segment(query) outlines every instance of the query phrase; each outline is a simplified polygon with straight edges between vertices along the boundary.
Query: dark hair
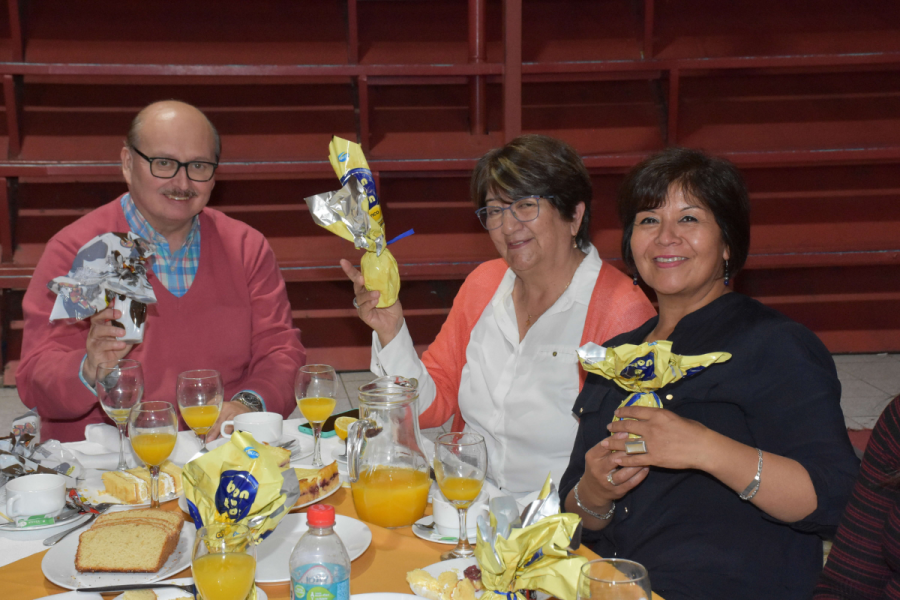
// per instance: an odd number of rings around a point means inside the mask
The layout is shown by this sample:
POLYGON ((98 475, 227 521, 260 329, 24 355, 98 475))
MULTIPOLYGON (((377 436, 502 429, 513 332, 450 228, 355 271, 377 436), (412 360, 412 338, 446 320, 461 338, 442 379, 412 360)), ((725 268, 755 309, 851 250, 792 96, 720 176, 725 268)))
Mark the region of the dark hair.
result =
POLYGON ((566 221, 573 221, 578 203, 584 203, 585 207, 581 225, 575 239, 580 249, 586 251, 590 242, 589 229, 592 194, 592 186, 589 174, 577 152, 567 143, 547 136, 528 134, 516 138, 501 148, 491 150, 480 159, 473 172, 471 180, 471 197, 477 208, 485 207, 488 192, 502 192, 511 199, 530 196, 553 197, 548 199, 566 221))
POLYGON ((630 245, 636 213, 657 208, 664 205, 672 184, 680 186, 685 195, 695 198, 711 211, 721 231, 724 243, 729 250, 728 275, 733 277, 744 266, 749 252, 750 237, 749 198, 743 179, 735 165, 724 159, 711 157, 697 150, 672 147, 641 162, 629 172, 619 191, 618 212, 623 228, 621 252, 624 262, 632 270, 636 269, 630 245))
MULTIPOLYGON (((142 109, 134 118, 128 131, 126 138, 125 143, 129 148, 134 149, 139 143, 140 128, 143 126, 143 118, 147 109, 159 103, 160 102, 153 102, 142 109)), ((221 150, 221 143, 220 136, 216 128, 206 115, 194 106, 179 100, 170 100, 170 102, 177 102, 195 108, 205 119, 210 129, 214 139, 214 150, 216 162, 219 161, 221 150)))

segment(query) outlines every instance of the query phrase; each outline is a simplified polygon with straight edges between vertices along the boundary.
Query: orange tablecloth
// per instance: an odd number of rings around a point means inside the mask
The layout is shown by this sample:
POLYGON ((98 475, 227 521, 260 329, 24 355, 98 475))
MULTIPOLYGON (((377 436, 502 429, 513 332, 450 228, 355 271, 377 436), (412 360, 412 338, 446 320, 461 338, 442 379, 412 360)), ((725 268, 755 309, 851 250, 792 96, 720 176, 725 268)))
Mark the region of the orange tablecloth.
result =
MULTIPOLYGON (((449 550, 449 546, 422 540, 414 535, 410 527, 390 530, 369 524, 373 537, 371 545, 363 555, 351 563, 351 594, 383 592, 411 593, 405 579, 407 571, 439 562, 441 553, 449 550)), ((46 580, 41 571, 42 552, 0 568, 0 596, 6 600, 30 600, 67 591, 46 580)), ((337 513, 358 519, 348 488, 342 488, 324 502, 335 506, 337 513)), ((271 600, 290 600, 289 585, 285 583, 261 585, 271 600)), ((592 552, 583 547, 578 553, 592 559, 598 557, 592 552)), ((163 505, 166 510, 178 511, 177 502, 172 501, 163 505)), ((189 576, 191 570, 187 569, 176 577, 189 576)), ((660 600, 655 594, 654 600, 660 600)))

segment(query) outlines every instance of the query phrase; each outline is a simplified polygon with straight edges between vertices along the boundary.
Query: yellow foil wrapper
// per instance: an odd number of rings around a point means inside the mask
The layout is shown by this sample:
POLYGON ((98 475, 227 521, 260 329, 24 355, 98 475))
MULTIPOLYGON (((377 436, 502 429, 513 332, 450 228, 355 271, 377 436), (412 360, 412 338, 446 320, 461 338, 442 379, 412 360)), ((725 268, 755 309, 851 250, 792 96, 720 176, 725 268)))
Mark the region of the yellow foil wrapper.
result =
MULTIPOLYGON (((562 513, 547 517, 528 527, 520 529, 512 529, 508 539, 497 536, 495 547, 500 560, 498 565, 489 542, 483 540, 479 531, 475 549, 475 556, 481 569, 483 586, 487 589, 506 594, 514 593, 519 600, 526 600, 520 590, 540 590, 561 600, 577 600, 577 583, 581 567, 588 559, 576 555, 570 556, 567 550, 581 519, 573 513, 562 513)), ((491 524, 496 526, 496 519, 491 514, 491 524)))
POLYGON ((379 256, 375 252, 367 251, 361 258, 361 270, 365 279, 366 290, 377 290, 381 293, 377 307, 384 308, 392 305, 397 301, 400 288, 400 280, 397 262, 388 248, 385 248, 379 256))
POLYGON ((361 269, 367 290, 377 290, 381 293, 377 307, 384 308, 393 305, 398 299, 400 284, 398 264, 386 244, 383 216, 373 177, 361 148, 358 144, 335 136, 329 145, 329 159, 344 188, 339 191, 315 195, 305 199, 315 222, 335 234, 354 243, 356 247, 367 250, 361 260, 361 269))
MULTIPOLYGON (((582 346, 578 352, 582 367, 588 372, 597 374, 614 382, 623 389, 632 393, 620 404, 620 408, 626 406, 639 406, 655 408, 662 408, 663 404, 656 391, 669 384, 698 374, 713 364, 728 361, 732 355, 726 352, 715 352, 701 355, 689 356, 678 355, 671 352, 672 342, 665 340, 636 345, 626 344, 615 347, 605 348, 592 343, 582 346)), ((634 434, 629 434, 630 439, 641 437, 634 434)), ((615 417, 613 422, 620 419, 615 417)))
POLYGON ((282 492, 284 478, 277 460, 269 447, 256 441, 250 433, 235 431, 229 442, 187 463, 182 470, 183 487, 190 515, 198 529, 206 523, 219 522, 244 524, 250 529, 257 543, 266 537, 277 525, 290 508, 284 506, 287 498, 282 492))
POLYGON ((352 174, 365 188, 368 204, 367 211, 374 221, 384 228, 384 220, 376 190, 373 176, 360 145, 334 135, 329 145, 329 160, 342 185, 346 184, 352 174))

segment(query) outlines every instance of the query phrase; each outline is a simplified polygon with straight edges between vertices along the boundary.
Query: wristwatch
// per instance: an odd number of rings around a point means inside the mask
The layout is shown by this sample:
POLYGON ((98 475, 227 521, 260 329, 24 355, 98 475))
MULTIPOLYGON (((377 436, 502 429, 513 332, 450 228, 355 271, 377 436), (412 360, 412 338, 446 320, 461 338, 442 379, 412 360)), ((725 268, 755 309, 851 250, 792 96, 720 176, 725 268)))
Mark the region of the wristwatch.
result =
POLYGON ((264 408, 262 400, 257 394, 247 391, 243 391, 236 394, 230 401, 240 403, 247 407, 252 412, 263 412, 264 408))

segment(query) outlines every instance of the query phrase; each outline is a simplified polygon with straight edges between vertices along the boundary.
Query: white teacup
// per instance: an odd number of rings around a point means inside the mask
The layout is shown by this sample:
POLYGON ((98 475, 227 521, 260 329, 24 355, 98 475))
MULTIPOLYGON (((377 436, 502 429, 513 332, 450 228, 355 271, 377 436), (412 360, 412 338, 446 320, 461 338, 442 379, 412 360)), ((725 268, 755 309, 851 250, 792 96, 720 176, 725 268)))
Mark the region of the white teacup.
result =
POLYGON ((7 495, 6 514, 10 517, 45 515, 53 517, 59 514, 65 506, 66 486, 66 479, 60 474, 31 474, 11 480, 6 486, 7 495))
POLYGON ((280 440, 283 435, 283 418, 281 414, 272 412, 250 412, 239 414, 234 419, 223 422, 221 431, 223 437, 230 438, 234 430, 251 433, 257 441, 271 444, 280 440), (226 433, 225 428, 230 425, 233 431, 226 433))
MULTIPOLYGON (((436 529, 441 536, 448 537, 459 537, 459 510, 446 500, 438 488, 433 495, 432 502, 434 523, 436 529)), ((489 514, 488 496, 483 488, 480 494, 468 509, 466 521, 467 537, 471 538, 475 536, 477 527, 476 520, 479 515, 485 515, 489 514)))

